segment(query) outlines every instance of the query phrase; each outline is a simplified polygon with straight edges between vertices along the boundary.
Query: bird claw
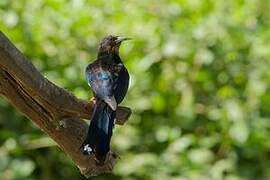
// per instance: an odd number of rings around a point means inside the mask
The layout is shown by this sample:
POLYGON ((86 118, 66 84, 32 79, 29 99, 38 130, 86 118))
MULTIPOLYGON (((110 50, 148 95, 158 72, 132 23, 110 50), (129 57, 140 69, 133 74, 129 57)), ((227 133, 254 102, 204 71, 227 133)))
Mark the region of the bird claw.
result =
POLYGON ((108 164, 108 168, 111 172, 113 169, 113 164, 114 163, 110 162, 108 164))
POLYGON ((97 98, 93 97, 90 99, 90 103, 91 102, 94 104, 96 104, 96 99, 97 98))

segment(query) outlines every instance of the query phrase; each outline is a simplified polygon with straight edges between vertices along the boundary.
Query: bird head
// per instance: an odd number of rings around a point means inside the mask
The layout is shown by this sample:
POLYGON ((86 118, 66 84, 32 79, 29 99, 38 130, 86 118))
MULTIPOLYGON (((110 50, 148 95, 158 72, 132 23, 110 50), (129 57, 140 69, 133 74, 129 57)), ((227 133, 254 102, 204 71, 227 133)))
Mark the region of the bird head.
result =
POLYGON ((119 54, 119 50, 120 46, 123 41, 129 40, 132 38, 125 38, 125 37, 109 35, 102 39, 101 43, 100 43, 98 52, 101 53, 110 53, 108 54, 114 53, 119 54))

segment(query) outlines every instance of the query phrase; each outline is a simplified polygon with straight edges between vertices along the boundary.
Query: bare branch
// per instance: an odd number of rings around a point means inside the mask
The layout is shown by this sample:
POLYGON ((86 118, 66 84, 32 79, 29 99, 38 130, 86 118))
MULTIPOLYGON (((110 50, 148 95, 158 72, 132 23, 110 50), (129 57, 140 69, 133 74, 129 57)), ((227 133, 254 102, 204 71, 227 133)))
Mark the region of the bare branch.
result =
MULTIPOLYGON (((55 141, 65 153, 69 155, 80 169, 85 176, 99 175, 98 174, 111 171, 115 162, 116 156, 111 152, 104 166, 101 167, 96 165, 92 157, 82 155, 79 148, 87 132, 87 124, 79 118, 90 119, 93 108, 93 103, 78 99, 70 93, 54 84, 40 74, 37 70, 9 40, 0 30, 0 93, 15 107, 32 121, 35 123, 55 141)), ((117 110, 117 124, 124 124, 131 114, 131 110, 126 107, 119 107, 117 110)))

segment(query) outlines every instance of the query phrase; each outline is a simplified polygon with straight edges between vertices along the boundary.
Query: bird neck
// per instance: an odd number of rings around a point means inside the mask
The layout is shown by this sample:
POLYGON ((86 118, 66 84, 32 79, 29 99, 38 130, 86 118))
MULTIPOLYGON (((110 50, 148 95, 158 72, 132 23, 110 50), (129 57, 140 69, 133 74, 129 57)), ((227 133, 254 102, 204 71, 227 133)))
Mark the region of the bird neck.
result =
POLYGON ((99 58, 102 62, 109 63, 117 63, 121 62, 121 60, 118 53, 114 52, 109 52, 111 53, 105 52, 99 52, 97 58, 98 60, 99 58))

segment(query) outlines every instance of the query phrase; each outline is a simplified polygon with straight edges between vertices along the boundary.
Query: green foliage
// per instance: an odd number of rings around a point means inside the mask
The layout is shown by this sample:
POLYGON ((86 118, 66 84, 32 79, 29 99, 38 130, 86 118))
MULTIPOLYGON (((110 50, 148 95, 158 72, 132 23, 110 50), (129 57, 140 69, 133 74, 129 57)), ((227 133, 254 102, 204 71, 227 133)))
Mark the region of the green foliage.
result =
MULTIPOLYGON (((135 40, 122 44, 121 55, 131 75, 131 83, 129 92, 124 104, 133 109, 133 115, 125 126, 116 128, 111 147, 121 155, 113 174, 100 176, 92 179, 225 179, 229 180, 252 179, 270 179, 270 72, 270 12, 270 4, 268 0, 229 0, 225 1, 201 0, 118 1, 54 0, 24 0, 16 1, 0 0, 0 28, 48 79, 71 91, 77 96, 85 99, 90 98, 91 94, 84 77, 84 69, 88 63, 95 59, 97 44, 102 37, 108 34, 122 35, 134 38, 135 40)), ((83 178, 69 158, 54 145, 39 129, 11 107, 8 103, 0 99, 0 176, 9 179, 78 179, 83 178)))

